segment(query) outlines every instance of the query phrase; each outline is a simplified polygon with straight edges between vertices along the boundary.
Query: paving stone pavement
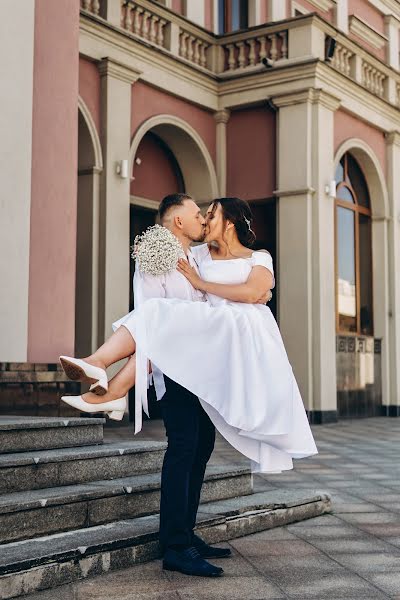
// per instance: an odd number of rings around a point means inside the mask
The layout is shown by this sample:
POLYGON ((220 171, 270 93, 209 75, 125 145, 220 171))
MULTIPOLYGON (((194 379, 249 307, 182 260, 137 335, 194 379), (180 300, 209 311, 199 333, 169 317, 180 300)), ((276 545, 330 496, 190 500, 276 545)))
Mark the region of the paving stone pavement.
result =
MULTIPOLYGON (((295 461, 295 470, 279 475, 262 475, 255 477, 255 491, 271 489, 311 489, 329 492, 333 501, 333 513, 302 522, 252 535, 228 542, 234 556, 229 559, 214 561, 224 567, 225 575, 217 580, 191 577, 162 571, 160 561, 156 561, 29 596, 30 600, 53 600, 57 597, 67 600, 226 600, 331 599, 335 600, 400 599, 400 420, 395 418, 373 418, 312 427, 320 454, 312 458, 295 461)), ((243 463, 243 458, 219 437, 212 459, 213 464, 230 463, 243 463)), ((164 439, 161 422, 147 422, 138 439, 164 439)), ((133 439, 131 427, 115 428, 106 429, 106 439, 133 439)))

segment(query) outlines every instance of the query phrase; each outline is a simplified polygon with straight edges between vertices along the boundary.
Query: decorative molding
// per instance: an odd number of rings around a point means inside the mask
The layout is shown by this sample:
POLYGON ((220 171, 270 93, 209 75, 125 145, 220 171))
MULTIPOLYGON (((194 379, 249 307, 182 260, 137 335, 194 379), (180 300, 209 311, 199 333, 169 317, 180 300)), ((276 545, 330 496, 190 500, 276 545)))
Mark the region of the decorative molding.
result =
POLYGON ((136 206, 137 206, 151 210, 156 211, 158 211, 160 203, 159 201, 154 200, 134 195, 130 195, 130 204, 136 206))
POLYGON ((327 92, 321 88, 317 89, 313 89, 313 96, 311 102, 314 104, 320 104, 330 110, 335 111, 339 109, 341 104, 341 100, 335 96, 327 92))
POLYGON ((210 179, 210 183, 213 197, 218 197, 218 189, 217 176, 215 171, 214 164, 208 149, 198 132, 182 119, 176 116, 168 114, 161 114, 149 118, 144 122, 141 125, 136 131, 131 142, 129 157, 129 172, 132 172, 134 159, 139 145, 142 139, 147 132, 159 125, 172 125, 185 132, 193 141, 197 146, 205 162, 210 179))
POLYGON ((288 190, 277 190, 273 191, 273 195, 279 197, 299 196, 310 195, 314 195, 316 190, 315 189, 311 187, 307 187, 307 188, 288 190))
POLYGON ((339 108, 341 103, 340 99, 332 95, 320 88, 306 88, 306 89, 279 96, 274 96, 271 98, 274 104, 279 108, 307 102, 314 104, 320 104, 333 111, 335 111, 339 108))
POLYGON ((335 153, 333 164, 333 173, 335 173, 340 160, 346 152, 351 152, 358 162, 363 170, 369 173, 368 184, 371 192, 372 210, 372 219, 385 221, 390 216, 389 199, 386 178, 379 160, 372 148, 363 140, 358 138, 349 138, 342 143, 335 153), (373 183, 376 191, 371 190, 373 183))
POLYGON ((400 15, 398 16, 391 14, 387 14, 389 15, 385 15, 384 18, 385 25, 394 25, 399 28, 400 28, 400 15))
POLYGON ((369 4, 375 8, 383 14, 387 14, 389 12, 396 15, 400 18, 400 5, 399 0, 366 0, 368 4, 369 4))
POLYGON ((400 146, 400 131, 395 130, 385 134, 385 139, 386 137, 387 144, 394 144, 392 145, 400 146))
POLYGON ((326 12, 330 10, 331 9, 335 8, 336 4, 337 4, 336 0, 308 0, 308 2, 317 8, 321 10, 326 12))
MULTIPOLYGON (((298 11, 302 14, 305 15, 310 13, 310 11, 301 4, 295 0, 292 0, 290 8, 290 11, 291 17, 296 17, 295 12, 298 11)), ((299 16, 298 14, 297 17, 299 16)))
POLYGON ((86 104, 80 96, 78 98, 78 107, 85 121, 89 131, 91 138, 94 150, 95 159, 95 163, 94 167, 99 171, 96 172, 101 172, 103 168, 103 162, 101 145, 99 135, 95 124, 92 116, 86 104))
POLYGON ((101 59, 100 63, 98 64, 98 68, 101 78, 106 76, 118 79, 129 84, 136 82, 139 78, 141 74, 141 71, 135 69, 114 59, 109 57, 106 57, 101 59))
POLYGON ((231 112, 230 110, 226 109, 221 109, 214 113, 214 117, 216 121, 217 124, 224 123, 222 124, 227 124, 229 120, 231 112))
POLYGON ((384 47, 388 40, 387 36, 383 35, 372 27, 366 22, 356 15, 352 15, 349 19, 349 28, 350 32, 359 37, 376 49, 381 49, 384 47))
POLYGON ((99 174, 103 171, 97 167, 88 167, 86 168, 82 168, 78 170, 78 176, 84 176, 89 175, 91 176, 99 174))

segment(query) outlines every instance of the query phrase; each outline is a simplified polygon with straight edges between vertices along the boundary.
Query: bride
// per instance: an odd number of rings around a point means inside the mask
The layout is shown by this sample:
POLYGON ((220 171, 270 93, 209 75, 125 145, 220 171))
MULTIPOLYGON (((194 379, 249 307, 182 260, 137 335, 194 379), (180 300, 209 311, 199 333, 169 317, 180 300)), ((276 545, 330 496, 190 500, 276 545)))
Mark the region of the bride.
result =
POLYGON ((93 382, 92 391, 80 397, 62 397, 65 402, 87 412, 106 411, 111 418, 121 418, 125 407, 125 395, 136 379, 136 392, 146 409, 147 367, 148 361, 168 377, 198 396, 203 407, 218 430, 232 445, 252 461, 253 472, 279 472, 293 468, 292 459, 306 457, 317 453, 298 387, 276 322, 269 307, 257 301, 275 286, 272 257, 267 251, 253 251, 255 236, 251 228, 251 211, 248 203, 237 198, 222 198, 211 203, 206 215, 207 232, 206 243, 191 249, 199 272, 185 260, 180 260, 177 268, 195 288, 206 294, 207 302, 195 302, 169 298, 151 298, 113 325, 117 330, 93 355, 83 360, 64 357, 60 359, 66 374, 74 379, 85 378, 93 382), (106 367, 129 356, 128 364, 112 381, 107 391, 106 367), (96 394, 105 394, 101 399, 96 394))

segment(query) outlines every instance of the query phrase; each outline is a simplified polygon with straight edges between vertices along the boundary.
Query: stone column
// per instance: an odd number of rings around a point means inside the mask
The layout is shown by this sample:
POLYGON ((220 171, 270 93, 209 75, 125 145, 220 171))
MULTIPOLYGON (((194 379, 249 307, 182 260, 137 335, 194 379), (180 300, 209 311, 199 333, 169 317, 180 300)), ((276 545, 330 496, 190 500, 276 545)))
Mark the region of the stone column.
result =
POLYGON ((205 24, 205 2, 200 2, 197 0, 186 0, 185 5, 185 15, 187 19, 191 21, 204 28, 205 24))
POLYGON ((387 135, 387 157, 388 173, 387 178, 390 209, 390 218, 388 223, 389 295, 389 376, 390 386, 388 415, 393 416, 400 416, 400 288, 400 172, 399 168, 400 162, 400 131, 393 131, 387 135))
POLYGON ((269 17, 269 21, 279 21, 289 17, 286 13, 287 3, 281 0, 269 0, 268 13, 269 17))
POLYGON ((278 220, 279 302, 278 312, 280 329, 305 405, 313 422, 326 422, 336 420, 336 353, 335 306, 334 231, 334 200, 326 194, 325 187, 333 177, 333 116, 340 103, 335 98, 321 90, 307 89, 303 91, 272 98, 274 103, 279 109, 277 138, 278 158, 278 220))
POLYGON ((226 109, 223 109, 216 112, 214 116, 217 124, 216 127, 216 166, 219 191, 221 197, 226 196, 227 170, 227 125, 230 115, 230 111, 226 109))
POLYGON ((399 45, 400 25, 400 21, 393 15, 387 15, 384 17, 385 23, 385 32, 388 38, 387 51, 387 56, 386 58, 389 65, 395 69, 399 69, 399 45))
POLYGON ((336 27, 346 34, 348 33, 348 0, 337 0, 336 4, 335 15, 336 27))
POLYGON ((100 13, 102 17, 108 21, 113 25, 119 27, 121 26, 121 0, 102 0, 100 7, 100 13))
POLYGON ((114 320, 128 311, 129 305, 129 263, 130 259, 129 242, 130 186, 130 172, 127 178, 122 178, 116 171, 121 160, 129 160, 131 122, 131 84, 138 79, 140 73, 110 58, 104 58, 99 65, 101 80, 101 132, 104 166, 102 176, 100 202, 100 249, 99 272, 99 342, 112 333, 111 325, 114 320))

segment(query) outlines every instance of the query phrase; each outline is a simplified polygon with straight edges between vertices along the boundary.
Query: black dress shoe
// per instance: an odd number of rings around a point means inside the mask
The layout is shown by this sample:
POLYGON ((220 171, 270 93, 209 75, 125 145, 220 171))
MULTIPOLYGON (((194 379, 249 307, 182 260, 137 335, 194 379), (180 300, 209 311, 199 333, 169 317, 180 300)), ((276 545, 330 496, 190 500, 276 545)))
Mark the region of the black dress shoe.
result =
POLYGON ((163 569, 171 571, 177 571, 189 575, 209 577, 214 577, 221 576, 223 572, 222 568, 212 565, 202 558, 196 548, 192 546, 184 550, 180 551, 169 549, 165 553, 163 561, 163 569))
POLYGON ((211 546, 207 544, 200 537, 193 533, 192 540, 193 545, 203 559, 210 558, 223 558, 230 557, 232 554, 230 548, 220 548, 211 546))

